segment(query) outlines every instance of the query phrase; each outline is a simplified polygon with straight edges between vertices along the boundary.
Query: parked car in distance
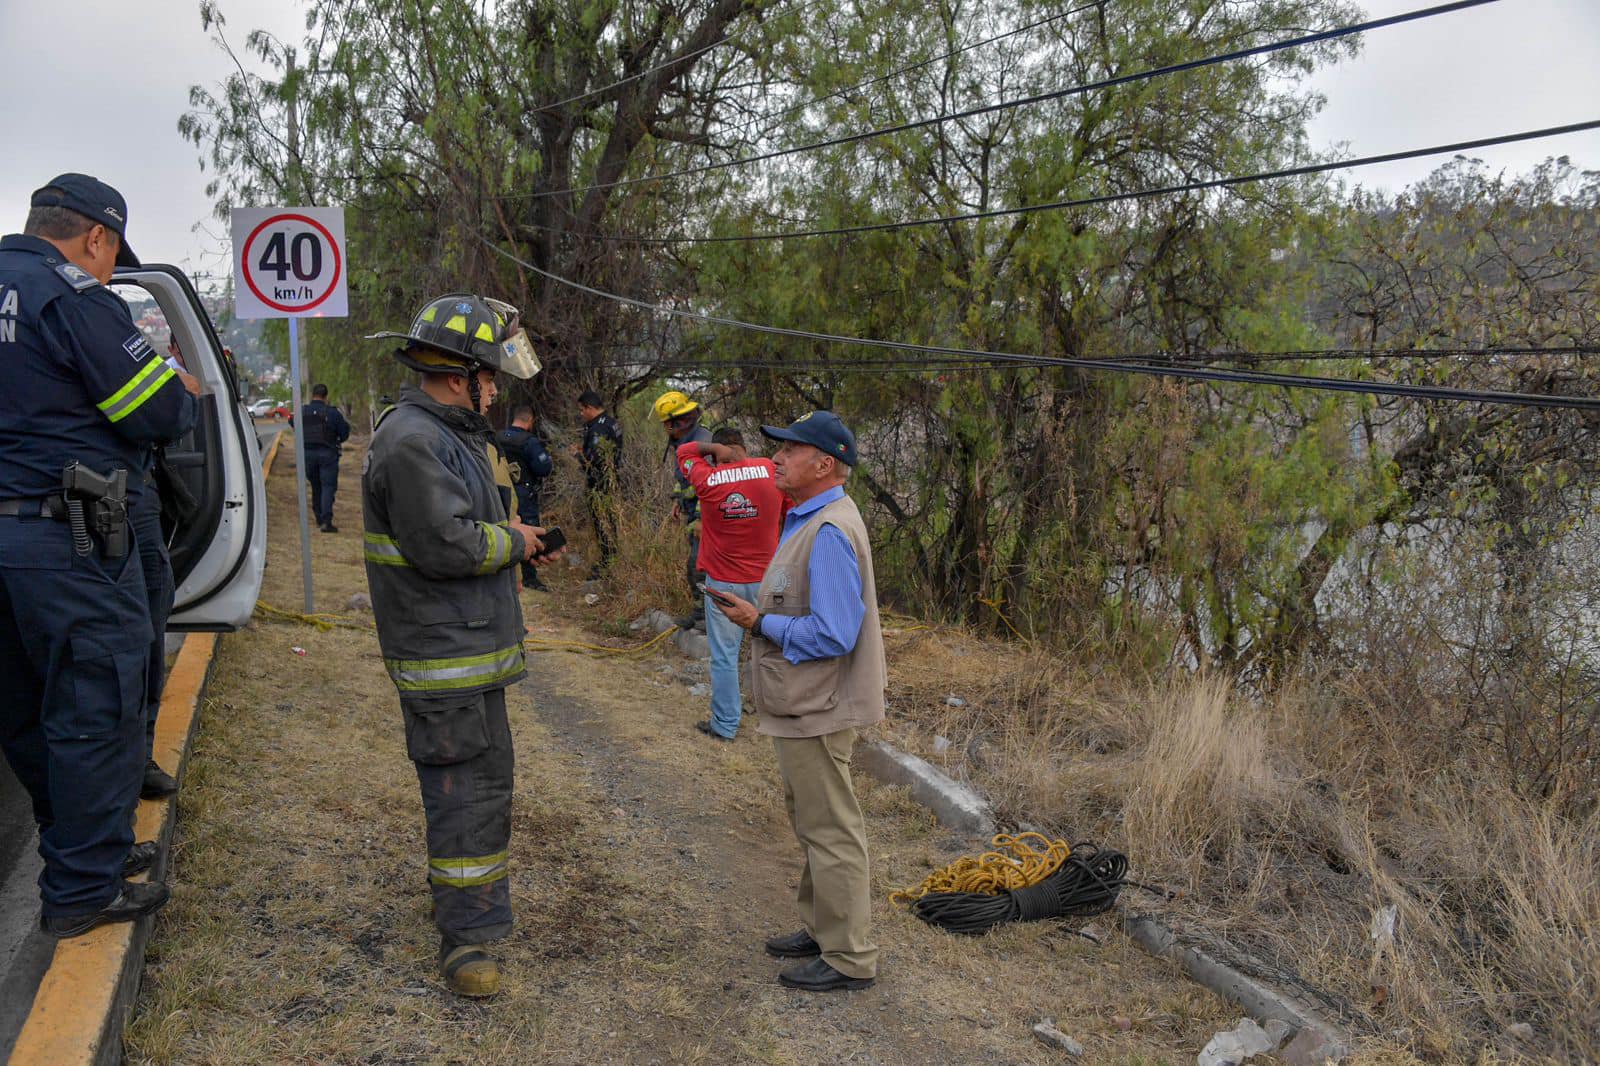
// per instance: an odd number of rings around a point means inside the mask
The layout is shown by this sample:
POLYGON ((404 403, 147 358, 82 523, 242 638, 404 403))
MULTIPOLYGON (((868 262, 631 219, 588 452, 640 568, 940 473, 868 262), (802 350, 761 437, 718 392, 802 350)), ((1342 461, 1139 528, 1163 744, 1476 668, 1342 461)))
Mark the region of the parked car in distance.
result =
POLYGON ((278 404, 270 398, 262 398, 252 402, 248 409, 251 416, 255 418, 267 417, 278 404))

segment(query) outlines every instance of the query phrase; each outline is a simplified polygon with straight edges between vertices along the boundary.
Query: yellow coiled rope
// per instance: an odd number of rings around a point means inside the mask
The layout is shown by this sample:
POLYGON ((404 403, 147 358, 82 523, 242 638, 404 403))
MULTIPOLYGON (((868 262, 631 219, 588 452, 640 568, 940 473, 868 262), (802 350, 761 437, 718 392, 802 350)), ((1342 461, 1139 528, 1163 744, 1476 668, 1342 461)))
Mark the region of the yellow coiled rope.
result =
POLYGON ((993 895, 1034 885, 1058 869, 1071 853, 1071 848, 1065 840, 1052 841, 1035 831, 1017 834, 996 834, 990 842, 994 849, 977 857, 965 856, 946 867, 931 874, 916 888, 891 893, 890 901, 907 905, 932 893, 954 892, 993 895))

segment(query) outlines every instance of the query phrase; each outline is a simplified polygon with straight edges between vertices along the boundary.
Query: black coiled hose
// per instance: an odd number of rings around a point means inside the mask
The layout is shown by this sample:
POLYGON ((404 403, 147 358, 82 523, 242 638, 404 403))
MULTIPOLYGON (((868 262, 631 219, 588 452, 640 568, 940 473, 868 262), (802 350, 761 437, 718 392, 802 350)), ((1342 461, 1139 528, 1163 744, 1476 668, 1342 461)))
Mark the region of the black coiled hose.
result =
POLYGON ((1002 923, 1064 917, 1090 917, 1111 910, 1127 880, 1128 860, 1122 853, 1085 843, 1073 845, 1071 854, 1057 869, 1035 885, 994 895, 959 892, 931 893, 912 902, 911 911, 922 920, 953 933, 977 936, 1002 923))

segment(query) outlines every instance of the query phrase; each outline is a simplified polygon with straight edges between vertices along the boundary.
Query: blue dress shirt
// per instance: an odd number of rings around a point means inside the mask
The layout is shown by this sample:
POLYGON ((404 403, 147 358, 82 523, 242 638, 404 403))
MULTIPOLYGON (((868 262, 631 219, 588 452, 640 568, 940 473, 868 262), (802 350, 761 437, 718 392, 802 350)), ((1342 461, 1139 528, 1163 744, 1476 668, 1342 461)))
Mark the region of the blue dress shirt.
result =
MULTIPOLYGON (((778 645, 785 659, 792 663, 839 657, 852 651, 857 643, 865 611, 858 560, 848 539, 837 527, 826 523, 817 535, 808 563, 811 614, 800 616, 765 615, 761 621, 761 634, 778 645)), ((791 509, 785 517, 780 545, 822 508, 845 496, 842 486, 835 486, 791 509)))

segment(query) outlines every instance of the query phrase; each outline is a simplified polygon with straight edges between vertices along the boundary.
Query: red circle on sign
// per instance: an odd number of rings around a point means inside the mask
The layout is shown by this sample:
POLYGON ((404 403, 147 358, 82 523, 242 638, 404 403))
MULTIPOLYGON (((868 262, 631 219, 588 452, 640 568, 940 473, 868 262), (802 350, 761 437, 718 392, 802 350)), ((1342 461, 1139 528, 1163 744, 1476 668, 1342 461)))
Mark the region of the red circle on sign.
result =
POLYGON ((256 227, 248 236, 241 251, 242 274, 249 288, 262 303, 276 310, 288 313, 308 311, 325 301, 337 286, 342 266, 338 245, 327 228, 315 220, 305 215, 286 213, 269 217, 256 227), (255 239, 266 228, 282 221, 293 221, 305 223, 319 232, 326 241, 333 257, 333 273, 326 290, 319 296, 307 303, 299 305, 281 303, 267 297, 256 284, 251 267, 250 250, 255 239))

